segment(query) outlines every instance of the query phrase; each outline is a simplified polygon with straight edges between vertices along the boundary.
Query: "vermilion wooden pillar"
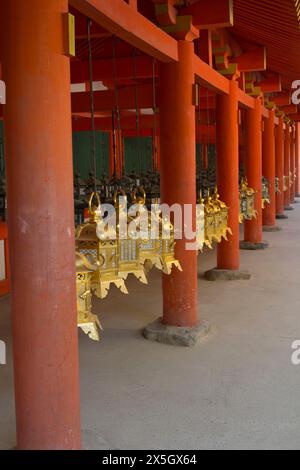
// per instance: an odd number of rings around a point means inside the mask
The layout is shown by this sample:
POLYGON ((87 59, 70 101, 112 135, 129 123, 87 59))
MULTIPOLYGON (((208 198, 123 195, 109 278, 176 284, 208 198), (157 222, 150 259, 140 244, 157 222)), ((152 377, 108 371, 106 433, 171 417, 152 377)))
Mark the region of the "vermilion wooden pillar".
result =
POLYGON ((264 120, 263 145, 263 164, 262 166, 263 170, 263 174, 267 179, 269 183, 270 204, 266 204, 265 208, 263 211, 263 225, 267 227, 271 227, 275 226, 276 220, 275 190, 275 111, 270 109, 269 114, 269 118, 264 120))
POLYGON ((205 273, 205 278, 210 281, 223 280, 236 280, 241 279, 246 280, 250 279, 251 275, 248 271, 240 271, 239 232, 239 133, 238 94, 238 83, 233 80, 229 82, 230 87, 228 95, 218 95, 216 101, 216 141, 217 163, 217 178, 218 190, 221 200, 223 200, 229 208, 229 217, 228 224, 232 231, 232 235, 228 235, 228 241, 223 241, 218 245, 217 252, 217 267, 205 273))
POLYGON ((299 147, 300 143, 300 139, 299 128, 300 124, 298 122, 295 124, 296 138, 295 152, 296 166, 296 173, 297 177, 296 184, 296 197, 300 197, 300 149, 299 147))
MULTIPOLYGON (((178 44, 179 54, 179 63, 161 64, 160 75, 160 154, 161 176, 161 201, 170 205, 176 203, 181 205, 190 204, 193 208, 194 220, 195 218, 196 190, 195 119, 195 107, 193 103, 193 93, 194 75, 193 62, 194 48, 193 43, 180 40, 178 44)), ((187 251, 185 238, 176 241, 176 255, 182 266, 183 272, 174 269, 170 276, 163 276, 163 323, 168 325, 192 327, 198 322, 197 299, 197 251, 187 251)))
POLYGON ((229 208, 229 226, 233 232, 232 236, 229 235, 229 242, 223 241, 218 245, 217 264, 218 269, 238 270, 240 266, 239 237, 239 157, 238 134, 238 101, 237 97, 238 83, 235 81, 230 81, 230 91, 229 95, 218 95, 216 103, 216 139, 217 161, 217 182, 221 200, 225 202, 229 208))
POLYGON ((285 131, 284 150, 284 171, 285 175, 287 178, 287 189, 284 193, 284 200, 285 210, 289 210, 291 208, 290 203, 290 184, 289 186, 290 176, 290 128, 289 124, 286 123, 285 131))
POLYGON ((295 171, 295 129, 294 125, 291 126, 290 143, 290 170, 292 181, 292 183, 290 189, 290 203, 293 203, 295 199, 295 183, 294 179, 295 171))
POLYGON ((1 2, 3 58, 3 72, 7 87, 7 103, 4 109, 7 181, 8 185, 8 222, 11 266, 12 294, 12 317, 17 443, 18 449, 78 449, 80 445, 79 380, 78 367, 78 342, 76 306, 73 189, 70 85, 70 68, 69 59, 63 55, 63 14, 68 11, 68 0, 41 1, 37 0, 12 0, 1 2))
POLYGON ((276 143, 275 147, 276 169, 276 176, 279 180, 279 191, 276 195, 276 215, 279 219, 285 217, 284 214, 284 130, 283 117, 279 117, 278 124, 276 131, 276 143))
POLYGON ((248 179, 249 186, 256 191, 256 198, 255 207, 257 211, 257 218, 250 221, 245 221, 244 238, 244 243, 242 242, 241 247, 244 248, 250 247, 252 249, 263 247, 262 240, 262 132, 261 101, 259 98, 255 100, 255 108, 246 110, 246 134, 245 138, 246 148, 246 175, 248 179))

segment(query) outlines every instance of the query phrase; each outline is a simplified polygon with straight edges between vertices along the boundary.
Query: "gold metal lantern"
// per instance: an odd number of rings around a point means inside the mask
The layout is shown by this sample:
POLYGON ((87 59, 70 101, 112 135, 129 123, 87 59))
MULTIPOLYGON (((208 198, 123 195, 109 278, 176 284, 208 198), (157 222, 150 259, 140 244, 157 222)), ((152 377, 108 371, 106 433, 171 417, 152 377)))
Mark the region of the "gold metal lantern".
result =
POLYGON ((121 193, 115 192, 114 200, 118 223, 117 228, 118 252, 118 276, 123 279, 126 280, 129 274, 133 274, 139 281, 145 284, 148 283, 144 267, 141 265, 140 256, 140 240, 134 236, 134 233, 130 233, 130 223, 134 223, 135 221, 133 217, 127 217, 126 206, 127 208, 127 198, 123 190, 121 193), (124 238, 120 236, 119 230, 120 226, 120 217, 126 218, 126 233, 124 238), (118 193, 122 195, 122 200, 117 200, 118 193))
POLYGON ((271 203, 270 196, 269 188, 269 184, 268 180, 264 177, 263 176, 262 183, 262 209, 264 209, 266 205, 271 203))
POLYGON ((200 193, 200 198, 197 205, 196 210, 196 238, 197 250, 202 252, 205 244, 205 209, 204 200, 202 196, 202 193, 200 193))
POLYGON ((84 333, 88 335, 91 340, 99 341, 99 330, 103 330, 97 315, 93 314, 91 305, 92 303, 92 291, 91 282, 92 276, 97 269, 97 265, 93 264, 93 260, 89 260, 87 257, 80 253, 76 252, 76 278, 77 300, 77 321, 78 327, 82 329, 84 333))
POLYGON ((256 191, 252 188, 249 187, 248 182, 246 176, 241 179, 239 194, 240 213, 239 220, 241 224, 245 220, 251 220, 257 217, 257 211, 255 208, 255 197, 256 191))
MULTIPOLYGON (((208 248, 212 249, 212 245, 214 240, 215 240, 215 232, 216 228, 215 219, 216 209, 212 202, 212 198, 210 194, 210 193, 209 189, 207 195, 204 200, 205 214, 205 244, 208 248)), ((199 199, 202 200, 202 194, 199 199)))
POLYGON ((76 231, 76 249, 80 254, 92 256, 97 262, 97 269, 92 277, 92 287, 98 297, 102 299, 106 297, 111 285, 114 284, 123 294, 129 294, 123 279, 119 274, 119 248, 118 241, 116 236, 107 232, 99 230, 98 224, 103 223, 99 214, 100 202, 99 194, 93 193, 90 199, 89 206, 90 218, 89 222, 83 224, 78 227, 76 231), (91 206, 95 197, 98 206, 91 206))
POLYGON ((162 272, 165 274, 170 275, 173 267, 177 268, 179 271, 183 271, 179 261, 175 257, 175 243, 174 227, 168 217, 162 216, 160 208, 158 204, 152 206, 154 216, 158 225, 158 236, 159 238, 156 245, 159 255, 162 272))
POLYGON ((223 239, 228 241, 227 236, 229 234, 233 235, 231 229, 228 225, 229 209, 224 202, 220 200, 220 197, 218 193, 218 188, 216 185, 212 199, 212 202, 215 207, 216 219, 215 223, 216 231, 215 240, 219 243, 223 239))

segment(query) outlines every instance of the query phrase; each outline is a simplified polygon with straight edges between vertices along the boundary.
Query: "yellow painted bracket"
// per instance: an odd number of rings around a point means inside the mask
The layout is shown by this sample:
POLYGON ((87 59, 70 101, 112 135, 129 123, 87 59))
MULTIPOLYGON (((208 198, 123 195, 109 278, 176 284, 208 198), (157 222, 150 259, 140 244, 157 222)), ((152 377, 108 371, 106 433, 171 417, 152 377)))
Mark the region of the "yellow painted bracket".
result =
POLYGON ((64 54, 69 57, 75 57, 76 53, 75 42, 75 16, 69 13, 65 13, 64 15, 63 13, 64 31, 64 54))

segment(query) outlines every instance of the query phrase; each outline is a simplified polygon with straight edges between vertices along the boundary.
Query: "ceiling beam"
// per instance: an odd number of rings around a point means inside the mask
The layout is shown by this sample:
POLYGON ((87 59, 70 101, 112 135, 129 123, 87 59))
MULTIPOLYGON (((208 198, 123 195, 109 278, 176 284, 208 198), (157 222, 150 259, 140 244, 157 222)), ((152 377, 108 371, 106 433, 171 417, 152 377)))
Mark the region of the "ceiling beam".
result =
POLYGON ((197 2, 185 8, 180 8, 180 15, 191 15, 193 18, 193 24, 200 29, 205 29, 218 28, 229 27, 233 26, 234 19, 233 18, 233 0, 198 0, 197 2))
POLYGON ((283 92, 273 98, 272 99, 277 106, 287 106, 291 104, 291 97, 290 93, 286 92, 283 92))
POLYGON ((262 89, 260 90, 264 93, 270 93, 281 92, 282 90, 282 86, 281 77, 280 75, 276 75, 272 77, 270 77, 256 84, 262 89))
MULTIPOLYGON (((135 109, 136 98, 139 109, 149 108, 153 108, 153 89, 152 85, 141 85, 136 88, 132 86, 128 87, 120 88, 118 92, 118 104, 120 110, 126 110, 135 109)), ((112 89, 107 91, 94 92, 94 106, 95 112, 107 111, 111 111, 117 106, 117 98, 116 94, 112 89)), ((90 112, 90 97, 89 93, 83 92, 71 93, 72 111, 73 114, 90 112)))
POLYGON ((169 62, 178 61, 178 52, 177 41, 161 30, 159 28, 129 5, 122 0, 69 0, 69 4, 78 10, 83 14, 109 31, 113 34, 147 54, 163 62, 169 62))
POLYGON ((222 93, 229 94, 229 81, 203 61, 197 56, 195 54, 194 59, 194 68, 196 79, 200 84, 205 86, 210 89, 218 93, 222 93))
MULTIPOLYGON (((113 59, 93 60, 93 81, 114 81, 116 73, 116 80, 118 81, 134 79, 141 80, 153 77, 153 59, 148 56, 136 56, 135 60, 131 57, 127 58, 119 58, 115 60, 115 67, 113 59)), ((89 65, 88 61, 71 61, 71 83, 81 83, 89 81, 89 65)), ((159 74, 156 66, 155 71, 155 77, 159 74)))
POLYGON ((290 113, 289 118, 292 120, 296 122, 300 122, 300 113, 294 113, 296 114, 291 114, 290 113))
POLYGON ((292 105, 284 106, 281 108, 284 112, 286 115, 297 114, 297 112, 298 110, 297 105, 290 104, 292 105))
POLYGON ((237 57, 233 57, 230 61, 237 64, 240 72, 246 72, 265 71, 267 67, 266 54, 266 47, 261 47, 244 53, 237 57))

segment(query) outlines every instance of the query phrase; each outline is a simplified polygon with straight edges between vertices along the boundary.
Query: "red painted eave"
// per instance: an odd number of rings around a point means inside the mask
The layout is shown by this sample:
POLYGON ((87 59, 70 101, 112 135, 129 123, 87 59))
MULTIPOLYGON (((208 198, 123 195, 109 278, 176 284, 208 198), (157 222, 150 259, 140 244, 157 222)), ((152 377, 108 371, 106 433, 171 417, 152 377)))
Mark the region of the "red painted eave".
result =
POLYGON ((299 2, 296 0, 233 0, 234 10, 234 26, 230 31, 238 38, 244 48, 249 49, 254 45, 263 45, 267 47, 267 69, 282 75, 284 87, 289 87, 292 81, 300 78, 300 56, 299 52, 300 38, 300 30, 299 26, 300 10, 299 2))

